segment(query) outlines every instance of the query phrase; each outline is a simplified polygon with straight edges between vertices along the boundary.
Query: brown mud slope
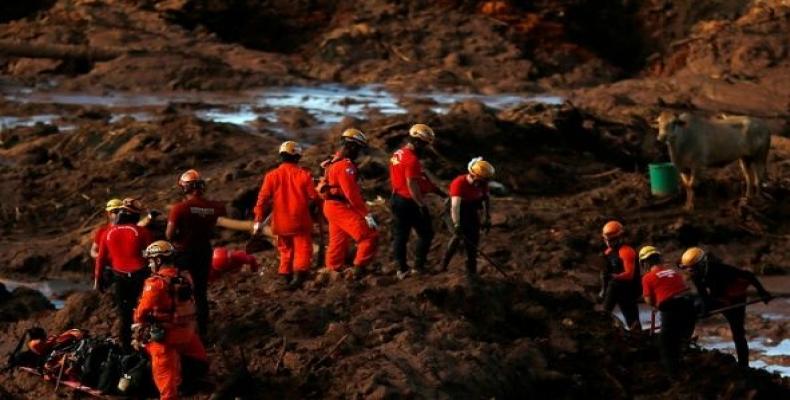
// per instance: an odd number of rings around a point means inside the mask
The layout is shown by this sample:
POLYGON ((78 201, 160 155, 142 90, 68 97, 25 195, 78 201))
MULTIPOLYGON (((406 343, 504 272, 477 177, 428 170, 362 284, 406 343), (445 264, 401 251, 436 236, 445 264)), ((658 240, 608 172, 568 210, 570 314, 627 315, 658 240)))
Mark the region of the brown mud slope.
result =
MULTIPOLYGON (((266 274, 233 276, 212 286, 212 311, 216 317, 210 336, 217 384, 233 374, 223 362, 239 364, 232 346, 243 345, 254 378, 238 387, 255 387, 259 396, 318 397, 515 397, 524 392, 571 399, 590 392, 601 398, 714 396, 781 398, 790 390, 787 381, 760 371, 738 371, 731 357, 695 351, 687 360, 710 373, 685 372, 672 383, 663 378, 649 339, 623 338, 604 315, 594 311, 600 226, 607 218, 620 218, 628 224, 630 238, 637 243, 654 242, 674 257, 685 246, 702 243, 734 263, 757 270, 786 272, 790 235, 787 202, 765 200, 741 207, 737 167, 715 170, 701 186, 697 214, 682 213, 679 202, 657 203, 650 198, 645 176, 633 169, 660 155, 643 133, 648 129, 606 121, 569 106, 524 105, 497 113, 476 102, 457 103, 446 116, 418 110, 415 114, 356 122, 372 137, 373 150, 360 161, 366 197, 387 196, 386 160, 405 136, 411 121, 425 121, 437 129, 439 157, 426 163, 445 183, 462 170, 469 157, 483 153, 497 162, 499 177, 511 194, 495 199, 494 226, 482 249, 513 275, 506 280, 490 267, 483 267, 483 284, 472 288, 461 278, 461 261, 458 257, 448 273, 395 281, 388 261, 389 230, 384 229, 377 272, 357 285, 345 282, 316 282, 296 294, 279 289, 272 268, 277 262, 273 252, 261 253, 266 274), (288 341, 280 372, 273 371, 285 336, 288 341), (319 359, 347 333, 336 354, 318 364, 319 359)), ((248 216, 262 172, 275 164, 276 139, 249 134, 237 127, 201 121, 169 107, 151 122, 75 119, 76 131, 61 133, 47 127, 15 128, 6 133, 7 148, 0 151, 3 198, 16 205, 1 213, 4 233, 0 256, 5 262, 3 274, 32 280, 45 275, 89 280, 90 264, 86 254, 91 230, 101 219, 96 212, 108 196, 138 195, 151 207, 162 208, 179 197, 173 185, 180 171, 197 165, 208 178, 211 196, 230 201, 238 218, 248 216)), ((71 295, 65 311, 40 313, 23 322, 4 325, 0 351, 8 350, 24 328, 37 323, 54 330, 77 325, 102 333, 110 332, 109 299, 86 293, 71 295)), ((788 177, 790 151, 786 139, 775 137, 768 193, 779 200, 790 192, 788 177)), ((51 387, 18 375, 0 378, 0 384, 12 393, 46 393, 51 387)), ((303 162, 310 167, 331 151, 334 140, 318 138, 303 162)), ((242 246, 247 235, 223 231, 217 243, 242 246)), ((449 235, 437 223, 438 241, 431 255, 434 266, 449 235)), ((390 224, 387 208, 374 204, 373 210, 384 225, 390 224)), ((345 124, 334 127, 329 138, 336 137, 345 124)))
MULTIPOLYGON (((0 39, 48 44, 85 45, 125 54, 106 62, 76 57, 61 61, 0 55, 1 80, 78 90, 227 90, 328 80, 350 83, 383 83, 406 90, 443 89, 481 91, 561 90, 571 102, 561 106, 526 104, 498 112, 473 101, 457 104, 445 115, 434 114, 428 107, 410 106, 409 115, 343 121, 322 137, 299 136, 312 144, 303 160, 317 174, 317 162, 329 154, 340 131, 353 123, 371 136, 374 149, 360 161, 366 199, 387 198, 386 162, 413 122, 425 122, 436 128, 438 155, 426 163, 446 185, 473 156, 483 155, 493 161, 506 191, 494 200, 494 228, 484 239, 483 250, 508 270, 509 280, 484 266, 481 285, 472 288, 461 277, 462 261, 457 257, 449 272, 394 282, 389 261, 389 229, 384 229, 376 272, 358 285, 342 281, 316 283, 295 294, 278 288, 272 270, 277 258, 271 251, 260 254, 266 274, 231 276, 211 287, 212 311, 216 317, 209 336, 214 382, 225 381, 239 363, 234 346, 243 344, 252 374, 235 387, 254 388, 258 398, 530 397, 551 398, 788 398, 789 382, 761 371, 737 369, 731 357, 709 352, 692 352, 686 360, 696 369, 683 371, 677 380, 664 379, 649 339, 624 337, 594 307, 601 224, 612 217, 625 221, 631 241, 659 245, 672 260, 687 246, 701 244, 731 263, 760 272, 788 273, 790 249, 790 145, 788 138, 788 9, 779 1, 665 1, 601 2, 579 0, 522 2, 430 1, 228 1, 61 0, 1 13, 19 18, 0 25, 0 39), (741 204, 742 181, 736 165, 707 172, 698 189, 697 212, 683 213, 679 199, 658 202, 650 197, 644 165, 666 157, 655 141, 651 121, 665 108, 712 114, 723 112, 764 116, 775 129, 765 198, 741 204), (284 336, 288 340, 279 371, 275 371, 284 336), (344 337, 335 353, 318 361, 344 337)), ((53 277, 90 281, 89 234, 100 222, 102 204, 112 196, 138 196, 150 207, 162 209, 179 198, 174 184, 181 171, 195 166, 208 178, 210 197, 229 201, 237 218, 248 218, 262 172, 275 165, 279 137, 197 119, 190 110, 200 104, 175 104, 153 110, 152 121, 112 120, 110 109, 69 106, 71 132, 45 125, 7 129, 0 133, 0 276, 31 280, 53 277)), ((102 335, 110 330, 109 298, 90 293, 72 294, 64 311, 37 310, 25 321, 0 324, 0 353, 9 350, 26 327, 39 323, 52 331, 80 325, 102 335)), ((54 398, 49 384, 18 374, 0 376, 0 397, 54 398)), ((45 113, 58 105, 3 103, 0 110, 10 115, 45 113)), ((220 232, 216 244, 242 247, 246 233, 220 232)), ((434 267, 449 236, 437 221, 437 242, 431 254, 434 267)), ((384 227, 391 221, 386 205, 374 200, 373 210, 384 227)))

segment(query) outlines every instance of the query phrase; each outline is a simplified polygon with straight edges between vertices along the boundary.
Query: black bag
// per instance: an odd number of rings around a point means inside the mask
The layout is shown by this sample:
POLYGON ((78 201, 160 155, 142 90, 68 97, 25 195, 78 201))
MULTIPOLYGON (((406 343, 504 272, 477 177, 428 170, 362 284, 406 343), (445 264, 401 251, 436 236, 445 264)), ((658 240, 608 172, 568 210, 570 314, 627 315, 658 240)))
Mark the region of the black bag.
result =
POLYGON ((151 364, 148 358, 143 354, 138 352, 124 356, 121 361, 121 377, 128 380, 128 384, 126 390, 121 393, 126 396, 137 396, 156 395, 158 391, 154 384, 152 373, 151 364))
POLYGON ((112 349, 108 353, 106 358, 100 365, 100 372, 96 387, 99 390, 104 394, 112 394, 117 392, 117 386, 121 376, 121 354, 112 349))
POLYGON ((119 354, 121 350, 120 347, 109 339, 101 339, 87 338, 82 340, 76 351, 75 357, 76 361, 80 367, 80 382, 84 385, 94 387, 98 384, 99 379, 102 372, 102 364, 107 360, 110 353, 119 354))

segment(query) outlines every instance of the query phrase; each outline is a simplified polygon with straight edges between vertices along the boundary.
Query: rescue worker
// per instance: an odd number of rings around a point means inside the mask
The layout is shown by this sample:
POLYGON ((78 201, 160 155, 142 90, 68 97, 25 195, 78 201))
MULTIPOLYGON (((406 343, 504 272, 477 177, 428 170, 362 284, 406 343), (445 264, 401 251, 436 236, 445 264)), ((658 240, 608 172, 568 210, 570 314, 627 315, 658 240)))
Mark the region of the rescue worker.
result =
POLYGON ((198 327, 201 335, 205 337, 207 330, 207 324, 209 313, 207 295, 208 276, 211 266, 213 251, 211 242, 218 217, 226 216, 226 208, 224 203, 209 200, 203 197, 207 185, 196 170, 192 169, 182 173, 177 185, 182 189, 185 199, 181 202, 174 205, 169 214, 166 230, 166 237, 168 241, 172 242, 178 252, 177 264, 179 268, 188 270, 193 279, 197 312, 198 327))
MULTIPOLYGON (((762 300, 767 304, 772 298, 771 294, 766 290, 756 277, 754 273, 725 264, 717 258, 698 247, 693 247, 686 250, 681 257, 681 267, 690 271, 690 275, 703 302, 706 311, 713 309, 746 302, 746 291, 749 286, 754 286, 762 300)), ((749 366, 749 351, 745 331, 745 305, 722 313, 729 323, 736 350, 739 365, 745 367, 749 366)))
POLYGON ((320 272, 325 273, 339 272, 344 265, 350 239, 354 239, 357 245, 356 253, 353 263, 353 271, 355 279, 359 279, 364 273, 364 268, 372 262, 376 252, 378 236, 378 226, 373 216, 368 210, 357 181, 358 173, 354 161, 369 144, 364 133, 356 129, 346 129, 341 136, 341 148, 332 159, 322 165, 326 171, 317 188, 324 200, 323 211, 328 224, 329 237, 325 260, 325 268, 320 272))
POLYGON ((488 189, 488 183, 495 173, 493 165, 479 157, 471 159, 467 167, 468 173, 460 175, 452 181, 449 188, 450 204, 450 215, 453 228, 453 236, 444 255, 442 262, 442 269, 446 270, 459 245, 463 244, 466 251, 466 273, 471 277, 477 274, 477 255, 481 229, 486 230, 490 229, 490 205, 488 189), (481 224, 481 213, 483 216, 481 224))
POLYGON ((602 235, 607 247, 604 253, 608 267, 602 273, 602 292, 604 300, 603 306, 605 311, 612 312, 615 306, 619 306, 620 310, 624 317, 628 328, 633 331, 641 331, 637 301, 641 294, 641 284, 640 273, 637 263, 637 253, 631 246, 624 244, 624 227, 619 221, 608 221, 602 229, 602 235))
POLYGON ((302 147, 294 141, 285 141, 279 148, 281 163, 278 167, 266 173, 261 186, 254 211, 255 217, 253 235, 262 234, 264 220, 271 211, 272 215, 271 227, 273 234, 277 235, 277 246, 280 257, 278 273, 284 278, 286 285, 290 288, 299 288, 308 276, 313 251, 312 242, 312 231, 313 221, 311 215, 318 197, 311 173, 298 165, 302 152, 302 147))
POLYGON ((137 225, 142 211, 142 204, 136 199, 128 198, 123 200, 122 205, 118 211, 116 224, 109 228, 99 248, 99 253, 95 261, 94 274, 94 289, 102 292, 109 287, 111 283, 114 284, 114 298, 120 317, 120 330, 119 335, 122 345, 128 350, 131 340, 131 328, 133 311, 148 273, 145 260, 142 256, 143 250, 153 242, 152 236, 148 229, 137 225), (103 271, 106 265, 110 265, 112 282, 107 279, 103 271))
POLYGON ((397 277, 402 280, 409 274, 409 268, 407 258, 407 245, 412 228, 416 233, 418 237, 416 247, 415 261, 411 272, 415 274, 423 271, 434 234, 430 211, 425 201, 425 196, 430 193, 441 193, 436 185, 427 177, 423 171, 420 159, 425 155, 435 139, 435 134, 429 126, 424 124, 415 124, 410 129, 406 144, 394 153, 390 159, 390 179, 392 192, 390 200, 390 205, 393 216, 393 255, 398 267, 397 277))
POLYGON ((642 292, 646 303, 660 312, 661 330, 659 334, 659 343, 662 361, 669 374, 673 375, 677 372, 681 359, 681 352, 692 336, 696 320, 696 312, 693 298, 689 288, 680 272, 663 263, 660 252, 653 246, 643 246, 639 252, 639 258, 642 269, 645 273, 642 279, 642 292))
MULTIPOLYGON (((188 378, 193 382, 199 379, 208 371, 208 362, 205 349, 196 331, 196 307, 191 277, 188 273, 175 267, 175 247, 167 241, 156 241, 146 248, 143 255, 147 259, 152 275, 145 282, 145 286, 134 314, 135 327, 137 332, 147 331, 151 333, 144 339, 145 348, 151 358, 153 378, 162 400, 173 400, 179 398, 179 389, 184 390, 182 372, 187 369, 184 364, 188 363, 188 378)), ((137 349, 141 343, 135 342, 137 349)))
POLYGON ((104 237, 107 231, 115 222, 118 210, 122 207, 122 199, 113 198, 107 202, 105 206, 106 222, 95 230, 93 233, 93 240, 90 251, 90 256, 95 259, 98 255, 100 242, 104 237))

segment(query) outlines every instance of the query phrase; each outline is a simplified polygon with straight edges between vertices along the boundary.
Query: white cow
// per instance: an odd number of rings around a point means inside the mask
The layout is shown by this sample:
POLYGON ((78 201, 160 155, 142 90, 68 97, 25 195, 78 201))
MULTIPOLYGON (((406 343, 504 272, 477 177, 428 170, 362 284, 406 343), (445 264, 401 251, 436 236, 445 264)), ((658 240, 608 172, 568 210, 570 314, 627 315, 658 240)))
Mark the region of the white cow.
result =
POLYGON ((744 116, 724 116, 711 120, 685 113, 679 115, 665 111, 658 116, 658 141, 666 143, 671 161, 680 170, 682 182, 686 192, 686 209, 690 210, 694 208, 694 195, 693 188, 696 176, 705 167, 722 165, 739 160, 746 184, 745 195, 747 199, 760 193, 761 180, 765 177, 767 158, 770 145, 770 133, 766 125, 760 120, 744 116))

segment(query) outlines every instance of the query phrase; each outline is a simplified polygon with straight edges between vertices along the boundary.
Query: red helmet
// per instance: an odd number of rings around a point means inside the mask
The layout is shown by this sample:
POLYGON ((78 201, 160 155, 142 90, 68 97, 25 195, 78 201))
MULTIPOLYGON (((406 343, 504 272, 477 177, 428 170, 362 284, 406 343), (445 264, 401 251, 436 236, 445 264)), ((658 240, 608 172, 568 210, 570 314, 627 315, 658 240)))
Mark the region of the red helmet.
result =
POLYGON ((212 269, 216 271, 222 271, 228 268, 230 260, 227 248, 222 247, 218 247, 213 250, 212 265, 212 269))

